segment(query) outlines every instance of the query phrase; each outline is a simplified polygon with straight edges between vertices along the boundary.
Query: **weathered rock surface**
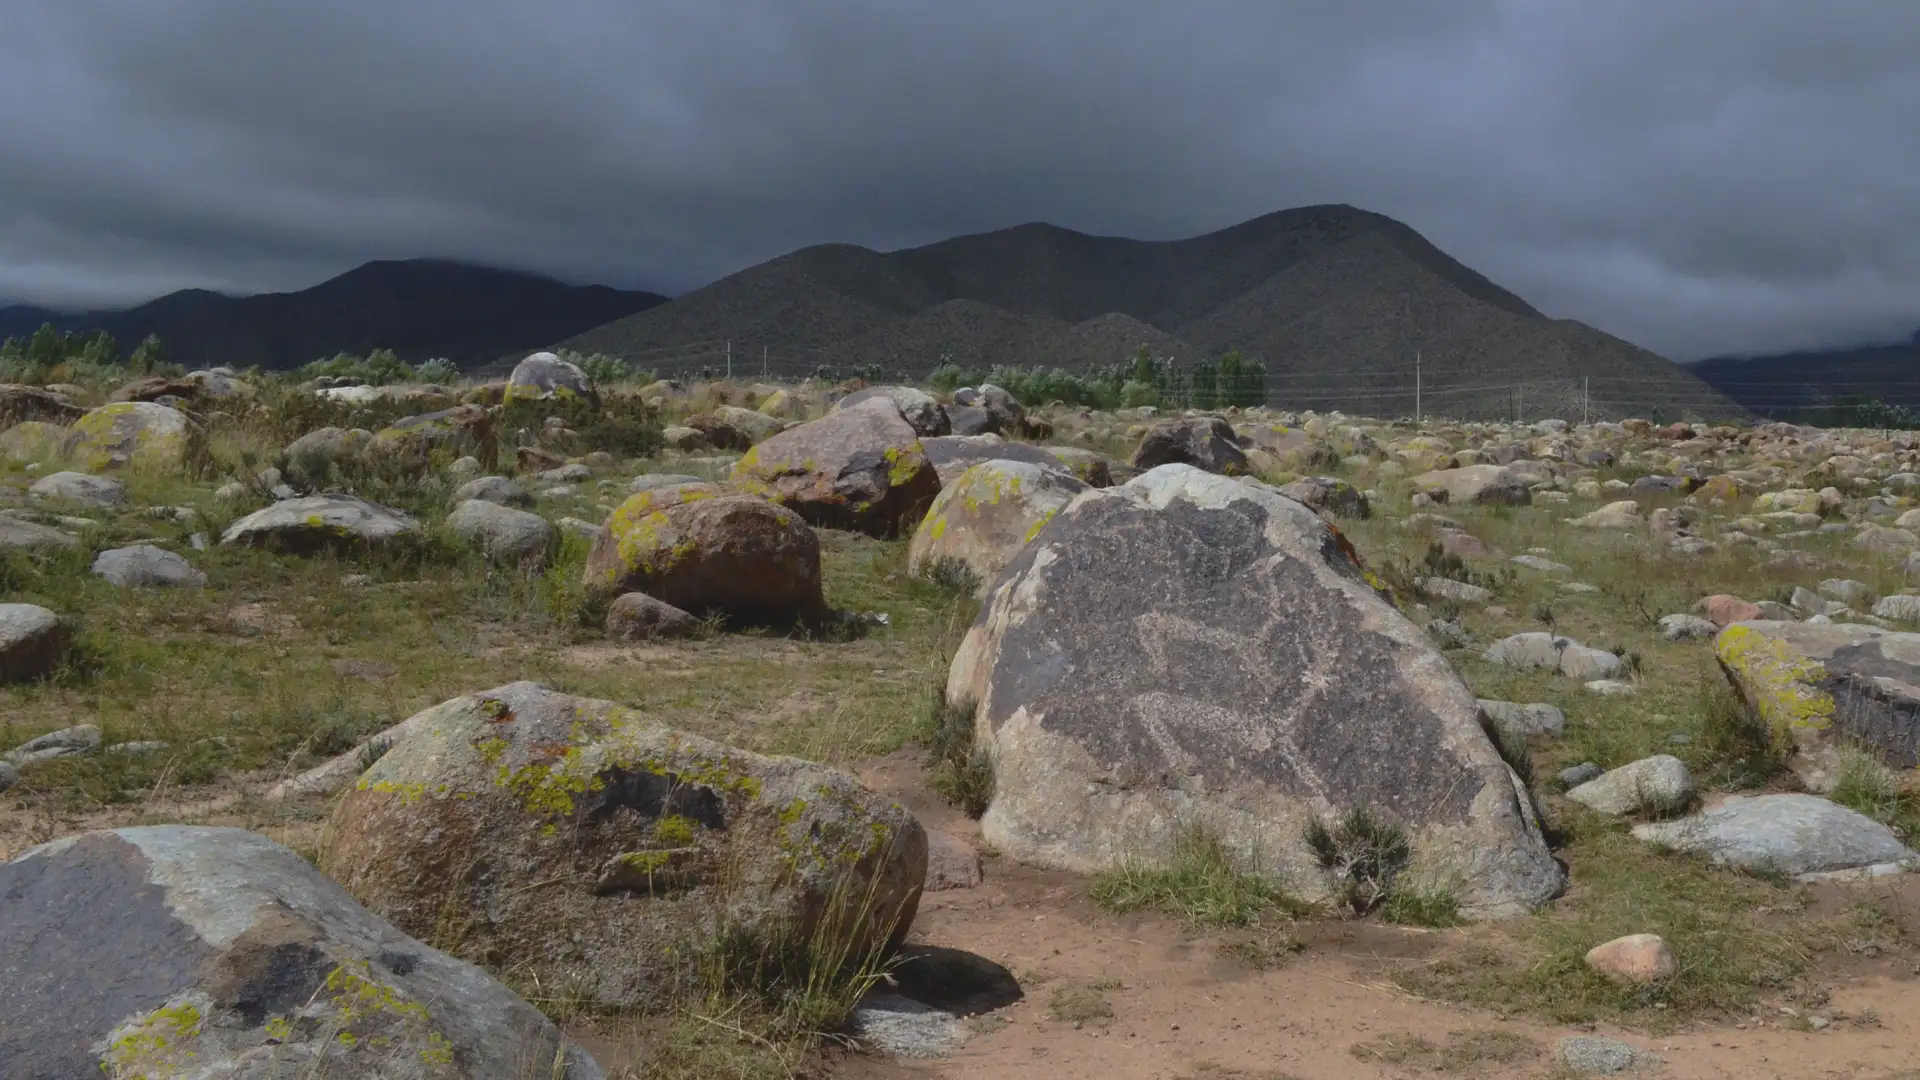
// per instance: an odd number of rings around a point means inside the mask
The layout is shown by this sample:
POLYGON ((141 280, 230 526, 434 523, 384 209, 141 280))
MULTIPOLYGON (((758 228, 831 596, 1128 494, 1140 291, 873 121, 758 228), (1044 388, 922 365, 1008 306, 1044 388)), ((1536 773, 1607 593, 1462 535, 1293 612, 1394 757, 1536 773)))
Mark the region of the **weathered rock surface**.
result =
POLYGON ((632 642, 690 637, 700 629, 700 621, 682 610, 644 593, 632 592, 617 597, 609 606, 605 621, 605 631, 609 639, 632 642))
POLYGON ((554 535, 553 527, 542 516, 483 499, 469 499, 456 506, 446 519, 447 528, 451 533, 480 550, 487 558, 496 562, 543 566, 554 535))
POLYGON ((1571 678, 1586 680, 1608 678, 1625 671, 1625 663, 1615 654, 1583 645, 1572 639, 1541 632, 1523 632, 1504 639, 1488 649, 1486 657, 1490 662, 1518 669, 1554 669, 1571 678))
POLYGON ((1613 1075, 1658 1068, 1662 1062, 1656 1055, 1640 1050, 1621 1040, 1606 1036, 1574 1035, 1561 1038, 1556 1045, 1556 1056, 1562 1065, 1576 1073, 1587 1075, 1613 1075))
POLYGON ((91 566, 91 572, 112 584, 123 587, 205 587, 208 577, 178 554, 150 544, 137 544, 99 552, 91 566))
POLYGON ((580 368, 550 352, 535 352, 516 365, 509 378, 504 393, 505 400, 566 398, 571 397, 597 400, 597 394, 591 380, 580 368))
POLYGON ((300 856, 253 832, 169 825, 87 833, 35 848, 0 866, 0 896, 7 897, 7 917, 0 921, 0 1059, 10 1080, 61 1080, 89 1076, 173 1078, 349 1076, 369 1080, 492 1080, 535 1075, 600 1080, 601 1069, 542 1015, 484 972, 420 943, 369 913, 300 856))
POLYGON ((982 592, 1019 549, 1039 532, 1058 511, 1088 486, 1058 468, 1017 461, 997 460, 974 465, 944 487, 915 532, 909 550, 909 572, 918 577, 935 577, 962 568, 977 581, 982 592))
POLYGON ((1433 470, 1415 476, 1412 481, 1417 489, 1437 501, 1458 504, 1469 503, 1527 505, 1532 502, 1531 490, 1520 476, 1504 466, 1482 464, 1456 468, 1433 470))
POLYGON ((19 603, 0 603, 0 682, 19 682, 41 678, 51 673, 64 660, 69 639, 69 632, 55 613, 38 605, 19 603))
POLYGON ((386 545, 420 535, 420 523, 408 514, 349 495, 318 495, 284 500, 241 518, 223 532, 220 543, 265 547, 297 554, 337 548, 386 545))
POLYGON ((951 425, 945 410, 937 400, 924 392, 914 388, 901 386, 880 386, 856 391, 841 399, 835 406, 836 410, 850 408, 875 398, 884 398, 890 401, 921 437, 945 436, 951 434, 951 425))
POLYGON ((1059 471, 1072 471, 1051 448, 1037 446, 1029 443, 1011 442, 993 434, 967 436, 953 435, 924 439, 921 444, 925 456, 935 469, 943 487, 954 484, 967 469, 988 461, 1014 461, 1059 471))
POLYGON ((126 498, 124 485, 117 479, 63 470, 41 478, 28 487, 29 496, 36 499, 67 503, 98 509, 111 509, 124 505, 126 498))
POLYGON ((1795 748, 1789 765, 1811 791, 1828 792, 1837 778, 1837 746, 1842 739, 1868 745, 1896 770, 1920 766, 1920 634, 1891 631, 1863 624, 1758 620, 1731 624, 1715 638, 1715 656, 1747 707, 1766 726, 1780 745, 1795 748))
POLYGON ((74 536, 51 527, 0 514, 0 551, 13 550, 33 551, 77 547, 79 542, 74 536))
POLYGON ((494 475, 477 477, 464 483, 453 493, 451 501, 456 505, 469 500, 482 500, 508 506, 527 507, 534 505, 534 498, 510 478, 494 475))
POLYGON ((1371 516, 1371 505, 1365 495, 1351 484, 1337 478, 1316 476, 1293 481, 1280 488, 1281 492, 1317 511, 1335 516, 1364 519, 1371 516))
POLYGON ((179 468, 186 460, 191 423, 184 413, 164 405, 144 402, 106 404, 89 411, 73 423, 68 453, 92 472, 125 466, 136 462, 162 469, 179 468))
POLYGON ((99 749, 102 743, 102 733, 97 725, 82 724, 49 732, 31 739, 0 756, 8 764, 23 767, 41 762, 91 753, 99 749))
POLYGON ((776 622, 817 618, 824 610, 818 536, 796 512, 763 499, 698 482, 651 489, 631 496, 611 514, 589 553, 583 580, 588 588, 606 594, 642 592, 695 615, 716 611, 741 620, 776 622))
POLYGON ((1668 614, 1658 620, 1659 631, 1665 640, 1674 642, 1712 639, 1719 633, 1720 627, 1710 620, 1699 616, 1687 614, 1668 614))
POLYGON ((910 813, 841 773, 810 762, 754 755, 649 722, 640 712, 609 702, 577 698, 524 682, 441 703, 376 761, 337 805, 321 865, 353 894, 400 927, 429 932, 454 910, 467 920, 463 946, 549 983, 576 986, 596 1005, 621 1009, 663 1005, 689 954, 724 929, 758 936, 842 934, 856 952, 899 943, 912 923, 926 871, 926 835, 910 813))
POLYGON ((1611 940, 1595 947, 1585 954, 1584 960, 1588 967, 1612 979, 1634 985, 1645 985, 1671 976, 1676 969, 1675 960, 1665 940, 1656 934, 1634 934, 1611 940))
POLYGON ((1359 805, 1407 829, 1416 852, 1409 873, 1452 889, 1470 915, 1496 915, 1532 909, 1556 894, 1564 881, 1542 840, 1527 797, 1480 727, 1478 702, 1427 638, 1368 583, 1342 538, 1309 509, 1266 486, 1169 464, 1115 488, 1078 495, 1001 573, 952 664, 946 698, 976 707, 977 741, 996 756, 997 792, 982 824, 988 842, 1021 860, 1083 872, 1164 851, 1177 828, 1192 821, 1214 828, 1236 852, 1306 889, 1324 879, 1301 839, 1307 824, 1359 805))
POLYGON ((1635 837, 1683 851, 1705 855, 1716 864, 1796 876, 1866 870, 1883 871, 1914 868, 1916 857, 1884 824, 1811 794, 1787 793, 1756 796, 1728 796, 1718 805, 1684 819, 1640 825, 1633 829, 1635 837))
POLYGON ((27 422, 41 422, 65 426, 80 418, 86 412, 64 396, 42 388, 18 384, 0 384, 0 429, 27 422))
POLYGON ((742 490, 787 506, 815 526, 850 529, 880 536, 900 535, 916 525, 940 490, 940 477, 925 455, 918 435, 890 399, 876 398, 785 431, 748 450, 732 469, 731 482, 742 490))
POLYGON ((1611 770, 1567 792, 1567 797, 1602 813, 1618 816, 1641 812, 1668 812, 1685 807, 1695 795, 1694 781, 1684 762, 1670 755, 1655 755, 1611 770))
POLYGON ((1157 424, 1145 434, 1129 461, 1133 467, 1147 471, 1165 464, 1184 464, 1217 474, 1236 475, 1248 473, 1250 469, 1246 455, 1237 443, 1234 431, 1226 421, 1216 417, 1198 417, 1157 424))
POLYGON ((1558 707, 1545 703, 1517 703, 1479 698, 1479 705, 1491 721, 1510 731, 1529 736, 1558 736, 1564 733, 1567 718, 1558 707))

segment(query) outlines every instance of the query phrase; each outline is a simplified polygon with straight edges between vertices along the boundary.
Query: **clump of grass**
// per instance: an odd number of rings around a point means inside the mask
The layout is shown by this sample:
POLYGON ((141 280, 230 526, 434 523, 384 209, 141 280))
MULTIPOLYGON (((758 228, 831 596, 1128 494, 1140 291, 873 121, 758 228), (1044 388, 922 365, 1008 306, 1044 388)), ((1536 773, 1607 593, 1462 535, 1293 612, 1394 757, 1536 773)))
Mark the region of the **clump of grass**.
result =
POLYGON ((1393 891, 1394 882, 1410 863, 1413 849, 1403 829, 1374 815, 1363 806, 1355 806, 1331 826, 1317 818, 1309 824, 1303 839, 1320 867, 1329 875, 1336 904, 1353 915, 1364 915, 1385 902, 1393 891))
POLYGON ((1911 837, 1920 826, 1920 806, 1912 795, 1901 790, 1898 775, 1869 748, 1849 743, 1840 746, 1837 751, 1838 764, 1835 783, 1829 797, 1833 801, 1889 826, 1904 839, 1911 837))
POLYGON ((1695 706, 1700 716, 1700 768, 1713 786, 1733 790, 1758 786, 1784 768, 1786 750, 1775 744, 1767 724, 1748 708, 1726 679, 1711 671, 1702 675, 1695 706))
POLYGON ((1536 1042, 1516 1033, 1494 1030, 1463 1030, 1450 1033, 1444 1046, 1437 1045, 1425 1037, 1410 1033, 1382 1036, 1354 1044, 1349 1052, 1360 1061, 1406 1067, 1419 1072, 1457 1073, 1480 1073, 1491 1067, 1512 1065, 1539 1057, 1542 1049, 1536 1042))
POLYGON ((976 744, 975 705, 969 701, 949 702, 943 688, 937 686, 930 695, 920 739, 926 750, 926 761, 931 770, 930 784, 935 791, 969 816, 977 819, 985 813, 994 794, 995 778, 990 751, 976 744))
POLYGON ((1449 891, 1436 888, 1411 887, 1401 884, 1393 888, 1380 909, 1381 917, 1388 922, 1400 925, 1434 928, 1443 928, 1457 925, 1461 922, 1457 897, 1449 891))
POLYGON ((1178 914, 1191 924, 1204 927, 1244 927, 1268 912, 1299 914, 1304 909, 1267 878, 1242 870, 1220 837, 1201 825, 1186 825, 1177 831, 1168 860, 1152 863, 1130 858, 1094 877, 1090 887, 1091 898, 1106 910, 1122 913, 1151 907, 1178 914))

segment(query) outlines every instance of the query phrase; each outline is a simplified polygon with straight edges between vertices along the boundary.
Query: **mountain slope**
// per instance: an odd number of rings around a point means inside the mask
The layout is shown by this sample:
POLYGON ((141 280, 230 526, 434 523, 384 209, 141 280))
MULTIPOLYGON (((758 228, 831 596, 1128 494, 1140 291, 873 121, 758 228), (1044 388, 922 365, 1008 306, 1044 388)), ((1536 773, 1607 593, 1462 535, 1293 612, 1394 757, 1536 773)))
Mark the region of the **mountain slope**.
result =
MULTIPOLYGON (((128 310, 57 316, 52 321, 67 330, 105 329, 127 347, 150 334, 159 334, 171 357, 193 368, 220 364, 286 369, 341 352, 360 354, 387 347, 411 362, 441 355, 469 368, 506 353, 542 347, 579 331, 665 302, 664 297, 597 286, 574 286, 536 275, 437 260, 371 262, 306 290, 235 298, 203 290, 183 290, 128 310)), ((29 334, 44 318, 23 329, 13 325, 33 319, 32 310, 0 309, 0 332, 29 334)))
POLYGON ((627 356, 669 372, 679 362, 711 366, 711 356, 695 344, 726 339, 754 363, 765 349, 772 374, 797 375, 818 368, 923 373, 947 359, 971 368, 1035 363, 1075 368, 1124 362, 1141 346, 1186 361, 1236 348, 1266 363, 1276 403, 1395 415, 1414 411, 1416 354, 1420 358, 1423 410, 1469 418, 1557 415, 1687 414, 1739 415, 1739 407, 1656 354, 1577 323, 1549 318, 1389 217, 1334 204, 1285 210, 1202 236, 1164 242, 1093 236, 1038 222, 889 253, 842 245, 806 248, 742 271, 681 298, 576 336, 567 347, 627 356), (683 362, 670 350, 691 346, 683 362))
POLYGON ((1911 408, 1920 408, 1920 331, 1905 343, 1803 351, 1760 356, 1715 358, 1688 365, 1688 370, 1757 414, 1788 419, 1841 402, 1873 400, 1911 408))

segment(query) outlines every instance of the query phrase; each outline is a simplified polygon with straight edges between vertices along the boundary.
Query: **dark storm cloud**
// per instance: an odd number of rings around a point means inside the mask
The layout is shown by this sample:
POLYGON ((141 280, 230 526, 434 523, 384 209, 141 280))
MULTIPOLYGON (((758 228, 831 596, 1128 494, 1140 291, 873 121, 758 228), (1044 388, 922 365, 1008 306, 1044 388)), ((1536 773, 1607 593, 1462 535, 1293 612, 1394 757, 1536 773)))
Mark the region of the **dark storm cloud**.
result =
POLYGON ((543 1, 349 0, 327 4, 216 0, 69 0, 10 12, 0 39, 0 295, 67 304, 125 302, 188 284, 240 291, 302 287, 371 257, 465 257, 672 293, 805 243, 846 240, 886 249, 1038 219, 1100 233, 1169 239, 1288 206, 1340 200, 1391 214, 1552 314, 1581 318, 1679 357, 1904 332, 1920 321, 1920 155, 1910 118, 1920 114, 1920 6, 1868 2, 1451 0, 1345 3, 822 0, 543 1))

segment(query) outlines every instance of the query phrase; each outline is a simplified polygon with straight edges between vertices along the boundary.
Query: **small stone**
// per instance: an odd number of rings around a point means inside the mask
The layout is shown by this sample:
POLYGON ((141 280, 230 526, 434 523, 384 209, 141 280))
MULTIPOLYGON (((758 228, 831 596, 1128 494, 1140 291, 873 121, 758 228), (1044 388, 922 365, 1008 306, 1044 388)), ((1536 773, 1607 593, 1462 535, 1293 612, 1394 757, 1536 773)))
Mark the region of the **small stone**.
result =
POLYGON ((1684 806, 1693 799, 1695 791, 1693 779, 1685 764, 1671 755, 1657 755, 1630 763, 1570 790, 1566 797, 1604 814, 1623 815, 1645 810, 1668 811, 1684 806))
POLYGON ((925 889, 929 891, 964 889, 977 887, 983 881, 983 869, 981 857, 973 847, 959 838, 943 832, 928 831, 928 856, 925 889))
POLYGON ((1560 736, 1566 727, 1566 718, 1562 710, 1550 704, 1544 703, 1522 704, 1481 698, 1479 704, 1490 720, 1507 730, 1530 736, 1560 736))
POLYGON ((643 641, 688 637, 697 632, 701 625, 698 619, 679 608, 644 593, 630 592, 617 597, 610 605, 605 620, 605 632, 610 639, 622 641, 643 641))
POLYGON ((1645 985, 1671 976, 1675 970, 1675 961, 1667 944, 1660 936, 1652 934, 1634 934, 1612 940, 1591 949, 1585 956, 1587 967, 1618 981, 1635 985, 1645 985))
POLYGON ((122 587, 204 587, 208 580, 206 574, 194 567, 179 555, 149 544, 137 544, 101 552, 92 563, 91 572, 109 583, 122 587))
POLYGON ((1759 606, 1738 597, 1726 594, 1716 594, 1703 598, 1696 606, 1696 611, 1718 627, 1724 627, 1734 622, 1757 620, 1764 616, 1759 606))
POLYGON ((1618 680, 1606 679, 1587 681, 1582 687, 1588 692, 1603 696, 1623 696, 1635 693, 1636 689, 1633 683, 1618 680))
POLYGON ((1512 557, 1509 561, 1514 564, 1525 568, 1545 573, 1571 573, 1571 567, 1554 561, 1535 554, 1524 554, 1512 557))
POLYGON ((1556 1054, 1562 1064, 1575 1072, 1590 1075, 1614 1075, 1657 1066, 1661 1063, 1659 1058, 1617 1039, 1601 1036, 1576 1035, 1562 1038, 1557 1045, 1556 1054))
POLYGON ((344 574, 340 580, 341 585, 345 587, 363 587, 371 585, 373 581, 372 576, 362 573, 344 574))
POLYGON ((19 774, 16 768, 9 763, 0 762, 0 792, 4 792, 15 786, 19 779, 19 774))
POLYGON ((117 754, 131 756, 142 756, 163 751, 167 748, 168 744, 164 741, 154 740, 142 740, 118 743, 106 747, 104 752, 110 754, 117 754))
POLYGON ((1696 615, 1684 614, 1670 614, 1661 617, 1658 623, 1659 631, 1665 640, 1675 642, 1711 639, 1717 635, 1719 627, 1710 620, 1696 615))
POLYGON ((4 755, 4 760, 15 765, 27 764, 62 757, 80 755, 97 749, 101 743, 101 731, 96 725, 83 724, 51 732, 27 741, 4 755))
POLYGON ((1447 578, 1425 577, 1416 580, 1416 586, 1425 594, 1431 597, 1464 603, 1483 604, 1492 599, 1492 593, 1485 588, 1447 578))
POLYGON ((1557 778, 1563 789, 1572 789, 1600 777, 1604 770, 1594 762, 1585 762, 1563 769, 1557 774, 1557 778))

